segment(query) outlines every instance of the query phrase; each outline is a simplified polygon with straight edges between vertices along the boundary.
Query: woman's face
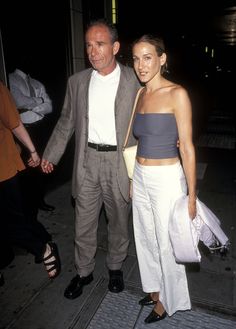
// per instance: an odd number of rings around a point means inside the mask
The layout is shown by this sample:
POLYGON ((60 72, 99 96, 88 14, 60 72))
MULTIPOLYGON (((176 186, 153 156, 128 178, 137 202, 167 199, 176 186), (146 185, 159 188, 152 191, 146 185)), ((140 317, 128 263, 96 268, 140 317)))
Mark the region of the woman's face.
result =
POLYGON ((161 66, 165 64, 166 58, 166 54, 164 53, 159 57, 154 46, 147 42, 138 42, 140 43, 136 43, 133 47, 133 60, 135 72, 142 83, 147 83, 153 79, 156 75, 160 75, 161 66))

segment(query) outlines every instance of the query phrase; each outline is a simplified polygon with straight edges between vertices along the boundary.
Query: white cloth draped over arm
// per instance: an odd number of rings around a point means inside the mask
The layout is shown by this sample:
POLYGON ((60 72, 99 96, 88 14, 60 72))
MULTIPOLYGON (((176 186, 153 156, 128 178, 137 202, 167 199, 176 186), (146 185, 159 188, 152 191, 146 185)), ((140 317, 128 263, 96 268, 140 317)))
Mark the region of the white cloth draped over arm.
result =
POLYGON ((198 247, 199 239, 208 247, 217 239, 221 244, 222 246, 226 246, 229 242, 228 238, 220 227, 220 221, 212 211, 202 202, 197 198, 196 202, 197 206, 197 217, 193 220, 190 219, 188 211, 188 196, 184 195, 175 202, 172 215, 169 224, 169 233, 176 261, 181 263, 192 262, 201 262, 201 256, 198 247))

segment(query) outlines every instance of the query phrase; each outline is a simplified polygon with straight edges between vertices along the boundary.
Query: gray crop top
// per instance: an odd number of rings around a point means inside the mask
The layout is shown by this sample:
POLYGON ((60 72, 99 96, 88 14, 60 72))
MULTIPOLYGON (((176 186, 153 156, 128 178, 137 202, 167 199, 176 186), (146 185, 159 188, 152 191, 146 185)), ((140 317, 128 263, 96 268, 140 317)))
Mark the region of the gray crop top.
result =
POLYGON ((178 156, 177 142, 178 138, 178 134, 176 120, 174 114, 170 113, 136 113, 133 126, 133 132, 136 138, 138 138, 138 144, 137 155, 141 157, 152 159, 156 159, 171 158, 178 156))

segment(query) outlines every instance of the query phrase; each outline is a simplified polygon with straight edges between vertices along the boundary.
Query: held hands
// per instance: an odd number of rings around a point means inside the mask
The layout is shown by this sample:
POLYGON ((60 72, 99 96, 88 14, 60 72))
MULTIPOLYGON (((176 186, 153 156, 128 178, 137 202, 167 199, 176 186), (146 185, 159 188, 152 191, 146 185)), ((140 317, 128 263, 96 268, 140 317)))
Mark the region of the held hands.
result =
POLYGON ((52 163, 45 159, 42 159, 41 164, 41 168, 43 172, 49 174, 47 173, 51 173, 54 169, 54 165, 52 163))
POLYGON ((28 161, 28 165, 32 167, 36 167, 40 165, 40 160, 41 162, 41 168, 44 173, 51 173, 54 169, 54 165, 48 161, 44 159, 41 161, 39 156, 37 152, 35 151, 29 153, 31 154, 31 155, 28 161))

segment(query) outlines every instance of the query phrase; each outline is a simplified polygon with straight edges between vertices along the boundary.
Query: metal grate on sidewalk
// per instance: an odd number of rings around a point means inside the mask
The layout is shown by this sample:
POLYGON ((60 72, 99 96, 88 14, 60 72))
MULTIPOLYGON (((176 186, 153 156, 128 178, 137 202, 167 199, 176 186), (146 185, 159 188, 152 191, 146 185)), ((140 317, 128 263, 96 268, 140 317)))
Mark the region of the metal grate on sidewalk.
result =
MULTIPOLYGON (((151 328, 166 329, 181 329, 185 328, 192 329, 198 328, 199 329, 229 329, 236 328, 236 322, 216 315, 210 314, 200 311, 191 310, 191 311, 178 312, 172 316, 165 319, 157 323, 145 324, 144 320, 153 308, 151 307, 139 307, 138 300, 144 296, 140 294, 140 289, 135 290, 135 288, 126 284, 126 288, 123 292, 116 294, 107 291, 99 306, 86 327, 86 329, 143 329, 151 328)), ((76 329, 80 327, 75 326, 76 329)))

